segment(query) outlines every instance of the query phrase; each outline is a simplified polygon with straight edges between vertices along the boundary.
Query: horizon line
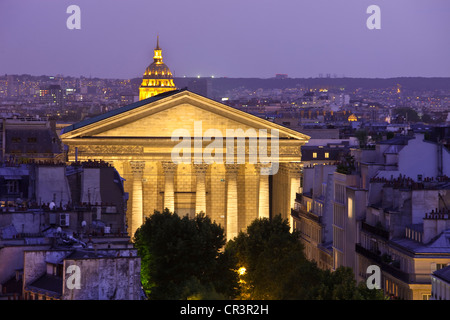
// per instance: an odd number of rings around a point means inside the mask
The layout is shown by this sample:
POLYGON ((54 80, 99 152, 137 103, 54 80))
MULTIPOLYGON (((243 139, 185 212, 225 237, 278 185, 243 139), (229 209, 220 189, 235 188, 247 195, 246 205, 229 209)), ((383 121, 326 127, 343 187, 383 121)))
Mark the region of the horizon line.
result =
MULTIPOLYGON (((355 79, 378 80, 384 80, 404 78, 414 78, 437 79, 450 79, 450 75, 448 76, 402 76, 380 77, 347 76, 343 75, 345 76, 329 77, 325 76, 321 77, 317 76, 301 77, 297 77, 277 78, 275 76, 271 77, 263 77, 225 76, 174 76, 173 79, 192 79, 248 79, 271 80, 297 80, 320 79, 355 79)), ((21 76, 44 77, 53 77, 76 78, 102 79, 111 80, 123 80, 142 79, 142 76, 128 77, 107 77, 79 75, 80 76, 56 74, 55 75, 47 74, 42 74, 40 75, 24 73, 19 74, 19 73, 12 74, 4 73, 6 74, 0 75, 0 77, 9 76, 21 76)))

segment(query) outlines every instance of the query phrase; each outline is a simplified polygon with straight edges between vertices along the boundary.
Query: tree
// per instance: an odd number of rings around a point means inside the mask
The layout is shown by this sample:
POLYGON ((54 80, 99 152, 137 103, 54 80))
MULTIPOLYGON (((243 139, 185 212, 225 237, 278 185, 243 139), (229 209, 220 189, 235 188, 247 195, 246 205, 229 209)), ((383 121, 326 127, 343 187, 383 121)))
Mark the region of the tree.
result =
POLYGON ((283 220, 279 215, 270 220, 266 218, 256 220, 249 225, 246 233, 242 232, 233 240, 229 241, 225 250, 232 253, 237 259, 238 266, 245 269, 245 273, 241 275, 241 299, 259 299, 276 300, 299 299, 312 299, 320 281, 320 273, 316 265, 306 259, 303 253, 303 247, 299 241, 297 233, 291 233, 287 220, 283 220))
POLYGON ((333 272, 326 270, 322 271, 322 285, 318 292, 319 294, 317 298, 325 300, 384 300, 384 295, 382 290, 372 289, 368 289, 366 284, 362 282, 357 285, 352 268, 340 266, 333 272))
POLYGON ((315 263, 306 259, 297 232, 290 232, 289 223, 278 215, 271 220, 266 218, 254 220, 247 228, 246 232, 240 232, 238 236, 227 243, 225 250, 235 257, 239 270, 243 270, 240 276, 240 299, 285 300, 293 299, 298 300, 358 300, 383 299, 382 290, 369 290, 365 284, 356 285, 352 268, 339 267, 334 272, 319 269, 315 263))
POLYGON ((143 286, 150 299, 203 299, 232 298, 236 295, 237 279, 234 262, 229 255, 221 251, 226 242, 223 228, 216 224, 211 222, 210 218, 201 213, 191 220, 188 216, 180 217, 166 209, 161 213, 156 211, 151 216, 146 218, 144 224, 136 231, 134 239, 135 245, 141 258, 141 275, 143 286))
POLYGON ((337 165, 336 170, 336 172, 348 175, 352 174, 355 169, 356 169, 355 164, 355 159, 353 155, 348 154, 344 156, 343 155, 341 162, 337 165))

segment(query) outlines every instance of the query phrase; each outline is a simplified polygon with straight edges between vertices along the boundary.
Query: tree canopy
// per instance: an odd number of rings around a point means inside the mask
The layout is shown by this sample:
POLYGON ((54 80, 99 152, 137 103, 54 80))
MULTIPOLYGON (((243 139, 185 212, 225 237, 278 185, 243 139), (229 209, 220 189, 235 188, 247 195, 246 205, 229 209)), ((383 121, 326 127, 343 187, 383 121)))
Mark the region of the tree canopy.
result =
POLYGON ((192 218, 179 216, 166 210, 162 213, 155 211, 135 233, 134 242, 141 258, 141 277, 144 288, 149 298, 169 300, 180 299, 218 299, 281 300, 311 300, 315 299, 332 300, 383 299, 382 290, 370 290, 363 284, 356 285, 352 269, 340 267, 333 272, 319 269, 316 264, 305 257, 297 232, 291 232, 288 221, 276 216, 271 219, 256 219, 234 239, 226 242, 223 228, 210 220, 207 216, 201 214, 192 218))
POLYGON ((223 228, 215 223, 211 222, 210 218, 202 214, 198 215, 191 219, 187 216, 181 217, 166 210, 161 213, 156 211, 146 219, 143 225, 136 231, 134 241, 142 260, 141 275, 143 286, 150 299, 197 299, 220 298, 224 299, 233 298, 236 292, 237 282, 237 274, 234 270, 231 259, 227 253, 220 251, 226 242, 223 228))
POLYGON ((352 269, 341 267, 332 272, 328 270, 322 270, 317 267, 316 263, 308 260, 303 253, 303 247, 299 240, 296 232, 291 233, 288 221, 277 216, 272 219, 257 219, 247 228, 247 232, 242 232, 234 239, 227 243, 226 250, 236 257, 238 266, 245 269, 241 276, 241 299, 298 300, 346 300, 383 299, 382 290, 370 290, 364 285, 357 285, 352 269))

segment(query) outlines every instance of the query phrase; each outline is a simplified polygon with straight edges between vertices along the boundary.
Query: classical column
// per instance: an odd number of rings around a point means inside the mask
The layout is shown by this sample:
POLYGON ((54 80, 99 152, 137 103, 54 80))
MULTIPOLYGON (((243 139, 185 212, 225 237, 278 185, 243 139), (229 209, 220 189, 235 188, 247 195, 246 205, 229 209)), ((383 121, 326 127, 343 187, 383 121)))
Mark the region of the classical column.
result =
POLYGON ((143 193, 142 182, 143 172, 145 165, 145 161, 130 161, 130 164, 133 175, 132 194, 132 200, 131 223, 131 236, 134 236, 135 231, 142 225, 143 221, 143 193))
POLYGON ((162 164, 165 176, 164 199, 164 209, 168 208, 170 212, 174 212, 175 210, 175 205, 174 182, 174 174, 177 167, 177 164, 174 163, 170 161, 163 161, 162 164))
POLYGON ((227 176, 226 180, 227 182, 227 203, 226 228, 227 240, 231 240, 238 235, 238 205, 237 182, 237 176, 239 165, 237 164, 225 164, 227 176))
POLYGON ((158 208, 158 180, 160 179, 158 176, 158 163, 153 161, 147 161, 146 164, 143 175, 143 187, 144 209, 144 218, 152 215, 156 210, 160 212, 161 208, 158 208))
MULTIPOLYGON (((300 186, 300 178, 302 166, 300 162, 291 162, 287 164, 289 184, 289 204, 290 208, 289 210, 294 208, 295 204, 296 194, 299 190, 300 186)), ((293 219, 289 211, 289 218, 291 228, 291 232, 293 229, 293 219)))
POLYGON ((259 190, 258 213, 258 218, 268 218, 270 217, 269 204, 269 175, 265 174, 261 174, 261 171, 268 166, 263 164, 259 163, 255 164, 255 168, 258 175, 259 173, 259 190))
POLYGON ((200 214, 198 213, 202 212, 206 214, 206 192, 205 179, 206 173, 208 166, 207 164, 193 164, 196 174, 196 195, 195 210, 195 214, 200 214))

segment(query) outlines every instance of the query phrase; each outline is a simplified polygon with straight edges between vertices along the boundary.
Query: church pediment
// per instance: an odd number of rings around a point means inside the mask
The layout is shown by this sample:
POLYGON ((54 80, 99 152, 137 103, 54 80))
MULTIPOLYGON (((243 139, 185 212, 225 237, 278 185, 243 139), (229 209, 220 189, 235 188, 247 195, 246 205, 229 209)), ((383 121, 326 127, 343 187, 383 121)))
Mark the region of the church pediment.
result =
POLYGON ((138 138, 149 137, 162 137, 169 138, 177 131, 188 132, 192 138, 198 134, 199 125, 203 134, 209 129, 218 130, 225 136, 227 130, 241 130, 246 133, 250 129, 254 129, 257 133, 261 130, 266 130, 269 135, 272 129, 278 129, 280 138, 289 138, 306 142, 309 138, 308 136, 273 123, 185 90, 168 93, 162 98, 154 97, 150 99, 143 100, 138 103, 115 110, 64 129, 62 135, 63 140, 84 137, 102 137, 115 138, 134 137, 138 138))

